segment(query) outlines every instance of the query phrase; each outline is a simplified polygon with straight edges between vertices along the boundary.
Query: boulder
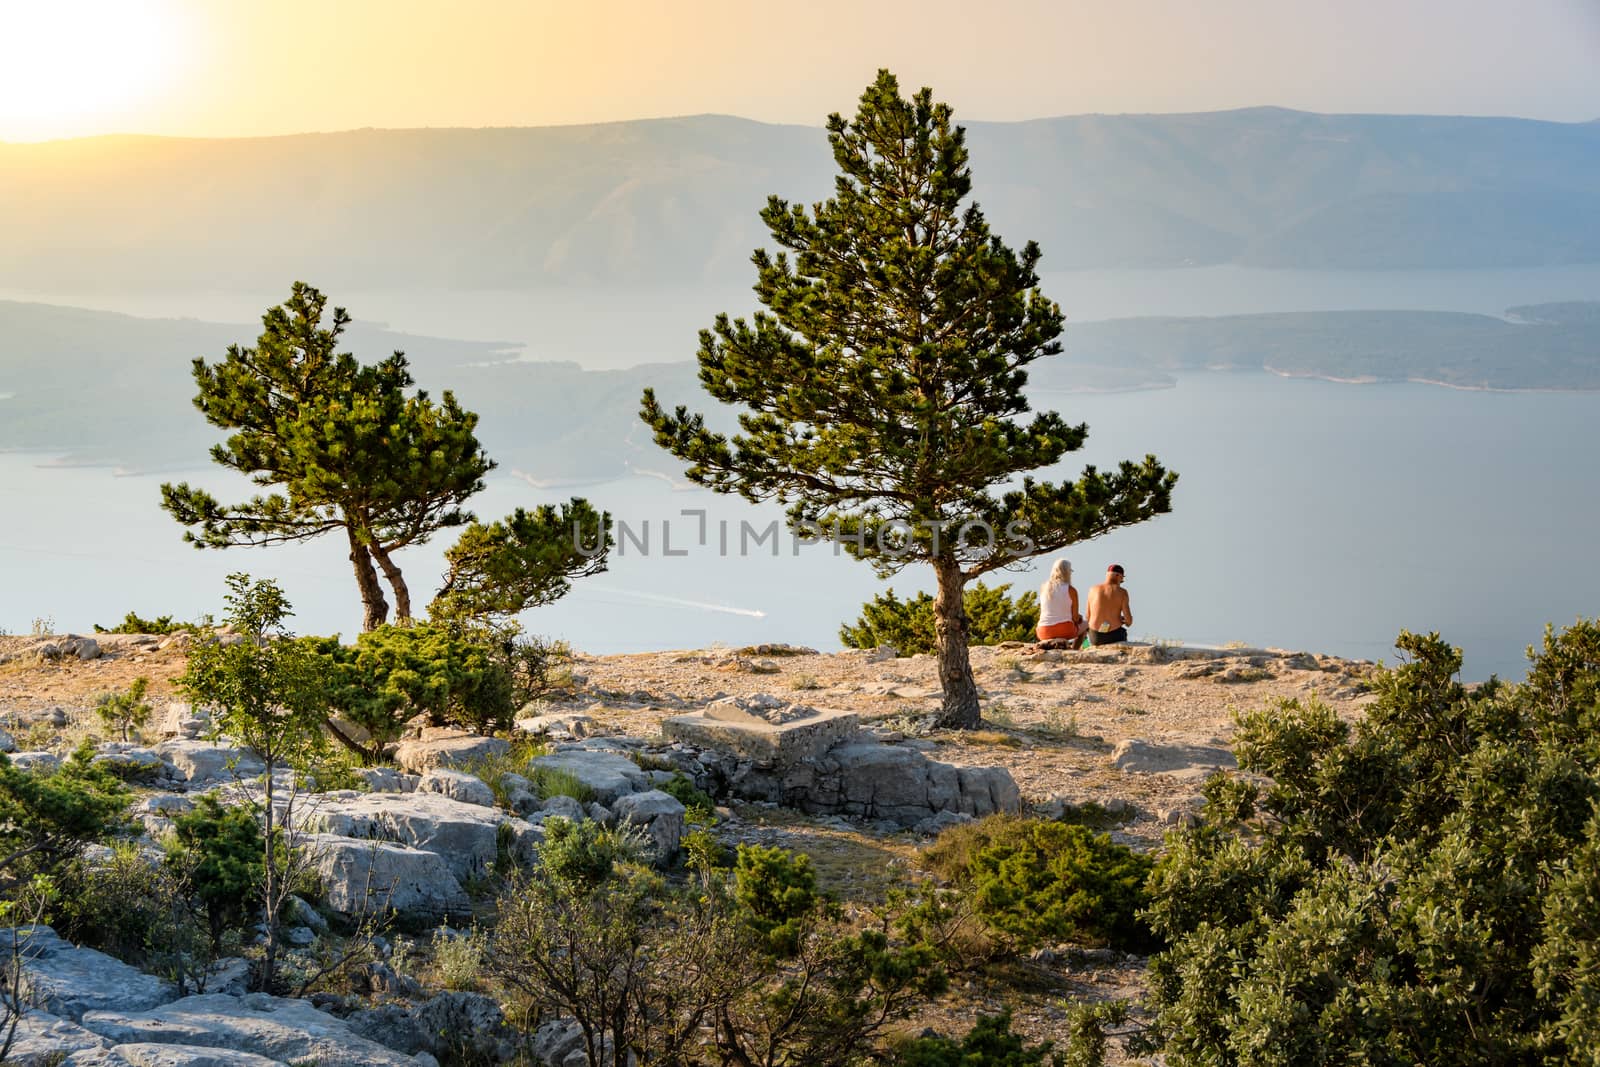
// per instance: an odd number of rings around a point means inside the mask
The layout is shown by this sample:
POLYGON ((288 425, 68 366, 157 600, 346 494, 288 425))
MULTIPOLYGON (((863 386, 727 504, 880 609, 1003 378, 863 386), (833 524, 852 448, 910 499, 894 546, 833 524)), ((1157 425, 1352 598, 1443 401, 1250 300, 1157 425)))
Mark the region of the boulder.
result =
POLYGON ((357 918, 365 912, 389 908, 408 921, 435 923, 451 915, 462 916, 470 914, 470 901, 448 863, 438 854, 383 841, 367 840, 331 834, 309 834, 305 842, 314 857, 323 892, 322 902, 329 910, 346 918, 357 918))
POLYGON ((16 752, 17 747, 14 739, 10 733, 0 728, 0 753, 12 753, 16 752))
POLYGON ((587 715, 575 713, 568 714, 538 714, 516 719, 514 725, 520 731, 537 736, 565 736, 577 739, 588 737, 595 732, 595 720, 587 715))
POLYGON ((24 1013, 18 1024, 12 1046, 5 1060, 6 1064, 21 1067, 41 1067, 56 1063, 63 1054, 70 1056, 80 1051, 105 1049, 108 1045, 105 1039, 73 1022, 41 1010, 29 1010, 24 1013))
POLYGON ((464 733, 454 733, 417 740, 407 740, 396 747, 393 761, 404 770, 418 775, 435 767, 462 767, 490 758, 506 754, 510 749, 509 743, 501 739, 464 733))
POLYGON ((531 858, 543 834, 524 820, 509 817, 493 808, 453 799, 438 793, 416 792, 407 794, 353 794, 317 797, 297 816, 302 826, 310 830, 345 837, 385 841, 435 853, 443 859, 459 880, 485 875, 497 858, 499 826, 509 823, 515 851, 524 859, 531 858))
POLYGON ((461 771, 437 767, 423 773, 415 788, 416 793, 434 793, 469 804, 492 808, 497 804, 493 790, 479 778, 461 771))
POLYGON ((493 998, 483 994, 454 991, 441 993, 421 1004, 409 1007, 395 1002, 351 1014, 347 1021, 355 1032, 396 1050, 413 1054, 426 1053, 450 1062, 497 1063, 512 1061, 517 1055, 516 1036, 506 1024, 502 1010, 493 998))
POLYGON ((573 797, 565 795, 557 795, 543 801, 539 811, 545 817, 563 817, 575 822, 582 822, 588 817, 583 804, 573 797))
MULTIPOLYGON (((178 994, 169 983, 144 973, 101 952, 71 945, 47 927, 37 926, 22 931, 22 952, 25 959, 21 985, 25 1002, 45 1012, 72 1021, 80 1021, 85 1014, 99 1010, 139 1011, 169 1002, 178 994)), ((11 944, 11 929, 0 930, 0 943, 11 944)))
POLYGON ((105 742, 97 746, 97 753, 92 759, 92 764, 109 766, 120 776, 147 781, 161 780, 182 781, 181 773, 154 750, 123 742, 105 742))
POLYGON ((1132 773, 1157 773, 1186 778, 1204 778, 1219 769, 1233 769, 1238 766, 1231 751, 1224 747, 1180 744, 1160 744, 1135 738, 1122 741, 1112 753, 1111 762, 1116 769, 1132 773))
MULTIPOLYGON (((418 1061, 359 1034, 344 1021, 314 1007, 309 1001, 258 994, 243 995, 205 994, 184 998, 150 1011, 95 1011, 84 1017, 84 1026, 117 1045, 173 1045, 253 1054, 280 1063, 315 1063, 322 1067, 418 1067, 418 1061)), ((229 1065, 240 1061, 222 1060, 229 1065)))
POLYGON ((252 1053, 199 1046, 149 1043, 127 1043, 108 1048, 76 1053, 64 1060, 61 1067, 282 1067, 282 1062, 252 1053))
POLYGON ((360 767, 354 769, 354 773, 365 783, 368 791, 376 793, 392 793, 411 792, 416 788, 416 776, 402 774, 391 767, 360 767))
POLYGON ((620 797, 612 807, 619 822, 644 827, 650 835, 657 857, 661 859, 669 858, 677 852, 684 828, 685 806, 675 798, 657 789, 620 797))
POLYGON ((608 805, 620 797, 649 788, 642 768, 625 757, 616 753, 575 747, 562 749, 553 753, 535 758, 531 764, 535 771, 558 771, 570 774, 580 783, 592 791, 597 802, 608 805))
POLYGON ((50 773, 58 769, 62 762, 60 757, 53 753, 45 751, 18 752, 10 756, 11 765, 21 770, 50 773))
POLYGON ((154 751, 163 759, 177 769, 182 778, 192 786, 198 786, 259 776, 265 769, 262 761, 250 750, 209 741, 181 738, 157 744, 154 751))
POLYGON ((535 1062, 553 1067, 565 1064, 570 1055, 585 1056, 582 1029, 575 1019, 558 1017, 542 1024, 535 1032, 529 1050, 535 1062))

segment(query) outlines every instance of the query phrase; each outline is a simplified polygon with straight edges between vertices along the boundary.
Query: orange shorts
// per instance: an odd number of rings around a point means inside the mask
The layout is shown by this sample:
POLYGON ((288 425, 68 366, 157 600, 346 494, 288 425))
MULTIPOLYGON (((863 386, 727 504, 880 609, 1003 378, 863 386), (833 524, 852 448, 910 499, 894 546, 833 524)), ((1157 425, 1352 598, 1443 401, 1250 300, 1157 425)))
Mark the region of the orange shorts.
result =
POLYGON ((1042 625, 1036 628, 1037 638, 1041 641, 1052 639, 1073 639, 1079 636, 1081 632, 1078 625, 1070 621, 1067 621, 1046 626, 1042 625))

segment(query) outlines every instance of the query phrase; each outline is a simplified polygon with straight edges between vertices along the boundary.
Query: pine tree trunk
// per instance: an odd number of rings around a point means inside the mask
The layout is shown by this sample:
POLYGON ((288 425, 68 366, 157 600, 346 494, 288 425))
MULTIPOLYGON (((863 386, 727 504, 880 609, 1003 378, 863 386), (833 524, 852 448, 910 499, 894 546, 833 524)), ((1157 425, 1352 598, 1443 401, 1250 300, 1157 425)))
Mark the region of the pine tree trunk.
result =
POLYGON ((370 547, 371 554, 380 567, 394 594, 395 619, 397 623, 408 623, 411 619, 411 605, 408 587, 398 566, 394 564, 389 554, 375 542, 370 547))
POLYGON ((362 542, 354 528, 346 527, 351 549, 349 558, 353 566, 364 609, 363 631, 369 632, 384 624, 388 615, 388 606, 367 546, 362 542))
POLYGON ((981 725, 981 715, 977 690, 969 659, 967 618, 964 608, 964 580, 958 563, 952 558, 934 559, 937 582, 934 605, 939 675, 944 694, 938 724, 945 728, 971 729, 981 725))

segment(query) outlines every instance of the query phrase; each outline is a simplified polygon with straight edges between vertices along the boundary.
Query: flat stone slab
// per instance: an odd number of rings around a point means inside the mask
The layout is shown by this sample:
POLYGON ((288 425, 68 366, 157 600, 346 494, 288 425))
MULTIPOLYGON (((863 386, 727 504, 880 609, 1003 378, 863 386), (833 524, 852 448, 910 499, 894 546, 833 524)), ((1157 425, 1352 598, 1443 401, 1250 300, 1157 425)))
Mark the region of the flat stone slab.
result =
MULTIPOLYGON (((20 950, 23 956, 22 993, 27 1003, 52 1015, 71 1021, 79 1021, 84 1014, 97 1010, 145 1010, 174 1000, 177 991, 161 979, 144 973, 101 952, 72 945, 46 927, 38 926, 25 929, 20 950)), ((0 942, 10 946, 10 928, 0 931, 0 942)))
POLYGON ((358 1035, 347 1023, 313 1007, 310 1002, 257 994, 238 996, 207 994, 181 999, 159 1009, 143 1012, 88 1012, 83 1025, 118 1046, 175 1045, 247 1053, 281 1063, 315 1063, 322 1067, 417 1067, 418 1061, 358 1035))
POLYGON ((859 729, 859 717, 851 711, 816 709, 814 715, 776 724, 746 713, 734 718, 731 711, 722 711, 729 718, 719 718, 709 710, 668 718, 662 724, 663 734, 669 739, 702 748, 709 748, 756 761, 789 765, 819 757, 835 744, 854 734, 859 729))
POLYGON ((1113 766, 1125 772, 1166 774, 1171 776, 1205 778, 1218 769, 1236 769, 1237 763, 1231 751, 1224 747, 1178 744, 1160 744, 1141 739, 1127 739, 1120 743, 1113 752, 1111 760, 1113 766))

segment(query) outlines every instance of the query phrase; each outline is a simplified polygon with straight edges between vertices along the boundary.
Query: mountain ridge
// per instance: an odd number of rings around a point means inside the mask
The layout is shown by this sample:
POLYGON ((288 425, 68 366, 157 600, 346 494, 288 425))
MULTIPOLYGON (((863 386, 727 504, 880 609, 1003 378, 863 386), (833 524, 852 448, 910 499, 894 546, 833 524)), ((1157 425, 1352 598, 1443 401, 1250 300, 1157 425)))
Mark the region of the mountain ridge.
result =
MULTIPOLYGON (((820 127, 772 124, 731 116, 689 116, 551 127, 378 129, 237 139, 167 138, 133 134, 0 146, 1 286, 35 289, 69 286, 91 268, 102 283, 135 290, 282 285, 285 278, 308 277, 330 290, 374 287, 469 290, 596 284, 645 285, 748 278, 750 251, 772 243, 757 215, 770 194, 804 204, 831 194, 834 168, 820 127)), ((1039 241, 1047 270, 1215 265, 1345 269, 1536 266, 1600 261, 1600 125, 1475 116, 1329 115, 1268 107, 1184 114, 1092 115, 967 124, 976 201, 1008 242, 1039 241)))

